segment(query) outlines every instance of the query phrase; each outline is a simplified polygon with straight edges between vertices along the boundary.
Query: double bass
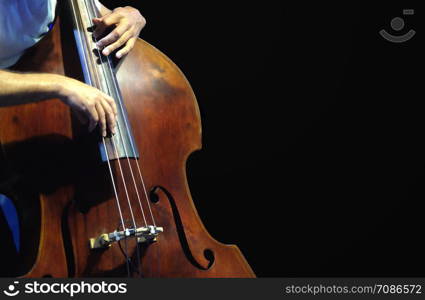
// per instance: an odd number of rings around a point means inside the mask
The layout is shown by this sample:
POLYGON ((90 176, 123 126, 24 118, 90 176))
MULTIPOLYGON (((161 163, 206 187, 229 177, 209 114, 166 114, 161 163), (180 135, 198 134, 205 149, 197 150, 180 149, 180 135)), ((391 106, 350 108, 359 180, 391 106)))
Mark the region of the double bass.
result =
POLYGON ((138 40, 132 52, 119 62, 104 56, 97 50, 92 33, 92 19, 99 15, 92 0, 67 0, 61 2, 61 12, 52 31, 36 45, 28 50, 12 70, 23 72, 39 72, 60 74, 78 79, 101 90, 114 98, 118 107, 117 132, 112 136, 102 137, 98 134, 87 132, 67 106, 55 99, 0 109, 0 136, 1 148, 7 168, 7 179, 1 185, 2 189, 16 204, 20 217, 21 247, 15 276, 27 277, 255 277, 254 273, 237 246, 223 244, 215 240, 207 231, 198 215, 190 193, 186 175, 186 161, 191 153, 201 148, 201 123, 199 109, 191 86, 179 68, 165 55, 142 39, 138 40))

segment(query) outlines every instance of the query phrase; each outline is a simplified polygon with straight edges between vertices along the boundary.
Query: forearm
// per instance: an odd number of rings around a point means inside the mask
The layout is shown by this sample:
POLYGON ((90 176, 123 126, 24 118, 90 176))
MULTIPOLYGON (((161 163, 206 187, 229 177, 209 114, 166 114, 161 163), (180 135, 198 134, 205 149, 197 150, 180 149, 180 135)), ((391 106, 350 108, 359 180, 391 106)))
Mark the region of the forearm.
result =
POLYGON ((29 103, 59 97, 61 76, 52 74, 28 74, 18 73, 2 70, 0 70, 0 107, 29 103))

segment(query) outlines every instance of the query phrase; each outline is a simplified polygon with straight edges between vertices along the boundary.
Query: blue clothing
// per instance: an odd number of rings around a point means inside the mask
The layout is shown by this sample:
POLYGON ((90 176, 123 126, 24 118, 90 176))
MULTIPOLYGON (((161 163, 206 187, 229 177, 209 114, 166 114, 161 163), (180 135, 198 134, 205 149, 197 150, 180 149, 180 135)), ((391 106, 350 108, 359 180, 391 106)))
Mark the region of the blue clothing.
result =
POLYGON ((51 24, 54 20, 57 0, 0 0, 0 68, 6 68, 11 66, 17 62, 26 49, 30 48, 40 40, 51 28, 51 24))

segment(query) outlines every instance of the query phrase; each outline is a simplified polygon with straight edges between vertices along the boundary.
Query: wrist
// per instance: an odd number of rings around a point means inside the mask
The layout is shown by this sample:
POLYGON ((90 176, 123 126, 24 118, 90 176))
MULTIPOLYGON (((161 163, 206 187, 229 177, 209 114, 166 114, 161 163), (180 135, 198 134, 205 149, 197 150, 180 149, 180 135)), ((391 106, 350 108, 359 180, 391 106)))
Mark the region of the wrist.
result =
POLYGON ((52 74, 46 74, 45 83, 47 83, 45 87, 46 92, 51 95, 52 98, 56 98, 65 99, 68 97, 69 93, 68 88, 67 89, 66 77, 60 75, 52 74))

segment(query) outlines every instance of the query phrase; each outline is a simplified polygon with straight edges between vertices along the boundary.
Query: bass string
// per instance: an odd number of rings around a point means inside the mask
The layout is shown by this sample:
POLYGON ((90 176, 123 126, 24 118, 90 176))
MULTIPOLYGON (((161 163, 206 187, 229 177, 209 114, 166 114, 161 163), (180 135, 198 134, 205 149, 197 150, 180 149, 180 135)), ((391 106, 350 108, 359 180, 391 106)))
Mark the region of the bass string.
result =
MULTIPOLYGON (((156 224, 155 220, 149 200, 149 196, 148 195, 144 178, 143 178, 140 166, 139 167, 140 160, 136 160, 136 165, 141 183, 143 188, 144 193, 147 204, 153 224, 156 228, 156 224)), ((127 134, 130 135, 130 131, 128 123, 126 118, 123 118, 127 134)), ((133 153, 136 153, 134 144, 132 139, 129 139, 131 148, 132 148, 133 153)), ((133 173, 131 165, 130 167, 131 173, 134 183, 136 186, 136 192, 137 190, 137 186, 133 173)), ((130 162, 127 153, 127 148, 125 144, 126 143, 123 143, 125 152, 130 165, 130 162)), ((124 112, 122 101, 117 101, 119 102, 120 110, 124 112)), ((140 198, 141 197, 138 197, 139 203, 142 210, 143 212, 142 204, 140 198)), ((115 81, 113 81, 114 86, 117 91, 119 89, 118 88, 115 81)), ((109 67, 112 69, 111 63, 109 59, 108 61, 107 59, 109 67)), ((137 195, 139 196, 139 194, 137 191, 137 195)))
MULTIPOLYGON (((111 165, 108 152, 106 145, 105 139, 106 138, 102 137, 102 140, 105 151, 106 157, 107 155, 107 160, 108 168, 112 183, 115 196, 116 202, 118 208, 121 224, 124 230, 126 229, 120 203, 118 194, 111 165)), ((73 12, 74 19, 75 17, 76 19, 78 15, 76 11, 76 6, 75 8, 74 3, 72 0, 70 1, 73 12)), ((92 86, 95 86, 90 76, 87 76, 86 80, 90 82, 87 83, 92 86)), ((87 62, 87 58, 83 58, 85 59, 82 59, 85 65, 86 71, 90 69, 87 62)), ((79 24, 78 20, 75 20, 75 23, 78 28, 78 31, 81 32, 83 30, 79 24)), ((81 36, 77 35, 75 36, 80 39, 80 43, 82 44, 82 41, 81 36)))
MULTIPOLYGON (((124 189, 129 207, 131 219, 132 219, 133 226, 137 229, 137 225, 135 220, 133 211, 130 198, 128 191, 127 184, 124 174, 124 171, 121 164, 118 153, 116 145, 114 140, 112 136, 109 140, 111 143, 116 156, 118 165, 123 183, 124 189)), ((99 50, 96 47, 95 51, 97 52, 102 64, 102 70, 105 76, 105 71, 103 67, 103 62, 104 64, 103 58, 99 50)), ((87 5, 86 1, 85 3, 87 12, 90 18, 93 18, 94 16, 91 12, 87 5)), ((112 95, 111 91, 111 87, 109 86, 109 82, 110 81, 106 80, 106 84, 108 91, 108 95, 112 95)), ((122 140, 122 135, 119 123, 117 123, 118 134, 117 135, 121 137, 122 140)), ((96 74, 98 79, 98 84, 97 88, 101 88, 99 77, 100 77, 99 74, 96 74)), ((89 21, 92 27, 94 25, 89 21)), ((97 42, 96 38, 95 40, 94 38, 95 42, 97 42)), ((103 141, 105 141, 105 138, 103 138, 103 141)), ((93 9, 92 5, 91 8, 93 9)), ((103 77, 106 78, 106 76, 103 77)))
MULTIPOLYGON (((124 231, 125 232, 129 231, 128 230, 124 221, 120 201, 117 190, 117 186, 115 180, 112 169, 109 152, 107 147, 106 142, 104 137, 102 137, 102 141, 105 151, 110 176, 114 191, 119 213, 120 217, 121 224, 124 231)), ((129 196, 127 190, 127 185, 124 178, 123 173, 124 173, 121 164, 118 158, 118 163, 121 174, 123 181, 129 207, 132 218, 134 228, 137 228, 137 225, 135 221, 134 216, 130 202, 129 196)), ((89 74, 95 75, 97 83, 93 83, 93 79, 88 76, 91 85, 100 88, 101 84, 100 85, 99 75, 97 69, 94 70, 96 71, 89 74)), ((130 264, 131 262, 128 255, 127 247, 127 243, 125 240, 126 247, 124 252, 126 259, 127 271, 129 277, 130 275, 130 264)), ((115 151, 116 156, 118 157, 115 144, 112 138, 112 145, 115 151)), ((84 4, 86 5, 86 11, 89 16, 90 12, 88 9, 87 4, 84 0, 84 4)), ((139 247, 137 247, 137 255, 140 256, 139 247)), ((109 93, 111 88, 108 85, 109 93)), ((74 12, 75 16, 75 9, 73 6, 74 12)), ((87 68, 87 61, 85 61, 87 68)))
MULTIPOLYGON (((133 183, 135 187, 135 190, 140 207, 142 214, 146 227, 148 226, 143 207, 141 201, 138 189, 134 175, 132 166, 129 157, 126 145, 124 141, 122 132, 121 131, 121 126, 117 126, 119 134, 118 135, 121 139, 122 144, 124 147, 125 156, 128 163, 129 168, 133 183)), ((138 268, 140 276, 142 276, 141 266, 141 262, 137 259, 138 268)), ((131 211, 131 204, 129 200, 128 192, 127 191, 127 187, 124 185, 130 209, 131 211)), ((137 251, 137 257, 140 257, 139 243, 136 243, 137 251)), ((118 157, 118 153, 115 146, 115 143, 113 143, 113 149, 114 147, 116 157, 118 157)), ((136 229, 137 225, 135 221, 133 215, 133 222, 136 229)), ((118 158, 118 163, 121 169, 121 166, 118 158)), ((124 176, 123 178, 122 176, 123 181, 125 182, 124 176)), ((123 111, 123 109, 121 106, 121 111, 123 111)), ((121 175, 123 176, 122 171, 121 170, 121 175)), ((121 101, 118 102, 121 104, 121 101)), ((135 151, 132 152, 135 153, 135 151)))
MULTIPOLYGON (((133 224, 135 231, 138 228, 134 217, 133 211, 131 207, 130 199, 127 188, 124 176, 122 167, 121 166, 120 160, 119 158, 117 159, 119 167, 121 171, 121 175, 124 185, 124 187, 130 211, 133 224)), ((128 255, 127 240, 124 240, 125 243, 125 247, 126 259, 128 263, 128 273, 130 277, 130 271, 129 269, 131 261, 128 255)), ((140 251, 139 246, 137 240, 136 242, 136 248, 137 258, 141 257, 140 256, 140 251)), ((137 268, 138 270, 141 275, 141 269, 140 260, 136 258, 137 268)), ((118 153, 114 142, 113 144, 112 142, 116 157, 118 157, 118 153)))
MULTIPOLYGON (((137 185, 133 170, 130 161, 127 148, 126 143, 124 143, 123 135, 121 133, 120 136, 123 146, 125 154, 130 170, 131 175, 135 188, 137 197, 139 204, 146 226, 148 225, 146 219, 143 207, 137 185)), ((139 167, 140 160, 136 160, 136 165, 140 181, 141 182, 145 198, 149 211, 152 220, 153 226, 157 226, 155 220, 149 200, 149 198, 146 187, 145 181, 142 174, 140 166, 139 167)), ((124 108, 121 99, 117 99, 122 113, 126 133, 131 136, 130 128, 126 118, 124 116, 124 108)), ((119 89, 115 80, 112 80, 113 85, 117 95, 120 95, 119 89)), ((135 148, 136 148, 134 144, 132 139, 130 137, 129 141, 130 141, 131 152, 136 153, 135 148)), ((111 60, 107 58, 106 61, 108 64, 110 70, 113 70, 111 60)), ((100 58, 103 59, 103 55, 100 53, 99 49, 96 49, 100 58)), ((92 1, 90 1, 90 5, 95 12, 92 1)), ((107 81, 107 82, 109 86, 109 81, 107 81)), ((95 39, 96 43, 98 41, 95 39)))
MULTIPOLYGON (((129 166, 135 189, 136 193, 140 206, 144 222, 146 227, 148 226, 143 208, 140 198, 139 192, 134 178, 133 171, 123 137, 121 130, 121 126, 117 122, 118 136, 120 137, 122 145, 124 146, 125 155, 129 166)), ((122 178, 127 199, 128 204, 130 211, 133 223, 134 229, 137 230, 137 226, 128 192, 127 185, 124 175, 123 168, 122 168, 117 149, 113 138, 109 139, 112 143, 118 163, 122 178)), ((141 262, 139 244, 140 243, 136 242, 137 266, 140 276, 142 276, 141 267, 141 262)), ((92 1, 90 1, 91 11, 87 8, 87 2, 85 2, 88 15, 94 18, 95 10, 92 1)), ((127 247, 127 243, 125 240, 126 248, 125 252, 128 274, 130 277, 130 270, 129 265, 131 262, 129 261, 127 247)), ((101 61, 102 70, 105 76, 105 71, 103 57, 100 52, 99 49, 95 48, 101 61)), ((124 110, 121 103, 121 99, 116 99, 120 104, 121 112, 124 120, 125 118, 124 110)), ((106 80, 106 84, 110 95, 112 95, 109 80, 106 80)), ((115 90, 115 94, 120 98, 120 94, 117 86, 114 85, 115 90)), ((113 67, 109 64, 108 64, 111 72, 113 67)), ((93 25, 90 19, 91 27, 93 25)), ((109 58, 105 60, 109 62, 109 58)), ((105 140, 103 137, 103 141, 105 144, 105 140)), ((96 37, 94 40, 97 43, 96 37)), ((110 164, 108 158, 108 164, 110 164)))
POLYGON ((121 225, 122 223, 123 230, 126 230, 120 203, 118 196, 117 188, 115 182, 112 169, 111 164, 109 160, 109 156, 108 151, 106 145, 105 139, 106 138, 102 137, 103 143, 104 148, 107 159, 107 163, 109 171, 111 177, 112 183, 113 188, 117 203, 119 213, 120 217, 121 225))
MULTIPOLYGON (((135 160, 140 180, 141 181, 145 197, 149 210, 153 225, 156 227, 156 223, 149 200, 146 187, 145 181, 142 175, 141 169, 139 165, 140 160, 135 160)), ((122 136, 121 134, 121 139, 124 146, 124 149, 130 169, 131 174, 134 184, 136 187, 136 192, 140 207, 144 216, 144 212, 138 191, 137 185, 134 176, 131 164, 127 153, 127 147, 123 140, 122 136)), ((156 274, 160 274, 160 255, 159 251, 160 251, 159 247, 156 247, 157 251, 156 257, 158 269, 156 274)), ((127 134, 131 135, 130 134, 130 129, 126 117, 123 118, 127 134)), ((132 152, 136 153, 134 144, 132 138, 129 139, 132 152)), ((119 103, 121 112, 124 112, 122 101, 120 99, 119 103)), ((115 89, 119 91, 117 84, 114 79, 113 82, 115 89)), ((110 61, 108 58, 108 64, 110 69, 112 70, 112 66, 110 61)), ((142 272, 140 270, 140 276, 142 276, 142 272)), ((139 267, 140 269, 141 267, 140 262, 139 267)), ((135 132, 135 130, 132 131, 135 132)), ((146 223, 146 218, 145 221, 146 223)), ((138 248, 138 243, 137 246, 138 248)))
MULTIPOLYGON (((142 204, 140 195, 138 189, 134 174, 133 169, 131 165, 130 159, 128 153, 127 148, 124 141, 122 133, 120 132, 119 137, 120 135, 122 145, 124 146, 124 152, 126 157, 130 172, 133 183, 135 187, 135 190, 138 201, 142 214, 143 219, 146 227, 148 225, 145 214, 142 204)), ((120 130, 121 132, 121 127, 119 127, 119 132, 120 130)))
MULTIPOLYGON (((121 225, 124 231, 128 231, 127 230, 124 220, 122 211, 121 206, 112 168, 108 151, 106 144, 105 138, 102 136, 102 141, 106 155, 108 168, 113 188, 117 206, 118 208, 121 225)), ((79 33, 75 35, 80 44, 80 45, 84 45, 83 42, 83 36, 80 35, 84 30, 83 26, 80 23, 78 17, 79 16, 81 17, 79 13, 77 13, 76 2, 73 0, 69 1, 71 7, 73 11, 73 16, 75 23, 75 25, 79 33)), ((80 56, 86 70, 89 71, 90 69, 87 61, 89 58, 87 54, 80 56)), ((128 257, 127 251, 125 252, 126 260, 126 264, 127 274, 130 278, 130 263, 128 257)), ((88 84, 92 86, 96 86, 91 76, 94 72, 88 72, 90 74, 86 78, 88 84)), ((89 12, 86 5, 87 14, 89 12)))
MULTIPOLYGON (((156 227, 156 223, 155 220, 150 203, 149 198, 146 187, 145 181, 142 174, 140 165, 140 158, 138 161, 137 158, 135 162, 136 164, 138 173, 140 181, 141 181, 146 201, 149 210, 153 225, 156 227)), ((125 153, 127 157, 128 163, 130 167, 131 174, 133 181, 136 186, 136 192, 140 207, 144 216, 142 204, 140 198, 138 191, 136 182, 133 173, 129 158, 127 152, 127 147, 125 143, 123 143, 125 153)), ((156 255, 157 265, 158 266, 157 273, 159 276, 161 265, 160 252, 160 248, 156 247, 157 251, 156 255)), ((131 136, 130 131, 130 127, 127 121, 127 118, 123 117, 125 128, 128 135, 131 136)), ((134 144, 132 139, 130 137, 129 141, 130 141, 131 150, 136 153, 134 144)), ((121 99, 119 99, 120 110, 122 111, 124 117, 124 108, 121 99)), ((112 80, 116 91, 120 91, 115 80, 112 80)), ((107 60, 110 70, 113 70, 112 65, 110 59, 107 60)), ((139 246, 137 243, 137 248, 138 256, 139 258, 139 246)), ((141 262, 138 269, 141 270, 141 262)), ((143 275, 140 270, 140 277, 143 275)), ((133 130, 134 134, 135 132, 134 128, 133 130)), ((121 137, 122 140, 122 134, 121 137)), ((145 221, 146 223, 146 218, 145 221)))

